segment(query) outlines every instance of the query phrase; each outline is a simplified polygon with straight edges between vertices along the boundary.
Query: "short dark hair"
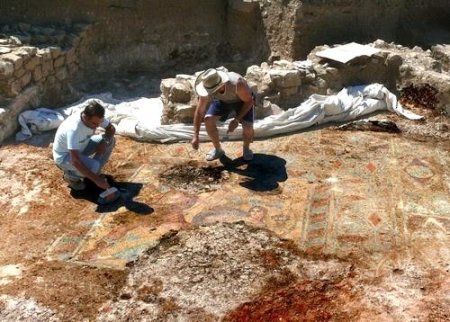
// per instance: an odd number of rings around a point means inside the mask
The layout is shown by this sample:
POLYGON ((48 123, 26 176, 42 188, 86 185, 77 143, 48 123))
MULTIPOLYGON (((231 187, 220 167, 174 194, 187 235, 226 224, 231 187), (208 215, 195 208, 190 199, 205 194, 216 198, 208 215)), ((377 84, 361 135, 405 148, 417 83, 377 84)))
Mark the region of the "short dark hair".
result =
POLYGON ((105 113, 105 109, 104 108, 101 104, 96 101, 91 101, 85 108, 83 112, 85 116, 90 118, 91 117, 96 116, 94 117, 104 118, 105 113))

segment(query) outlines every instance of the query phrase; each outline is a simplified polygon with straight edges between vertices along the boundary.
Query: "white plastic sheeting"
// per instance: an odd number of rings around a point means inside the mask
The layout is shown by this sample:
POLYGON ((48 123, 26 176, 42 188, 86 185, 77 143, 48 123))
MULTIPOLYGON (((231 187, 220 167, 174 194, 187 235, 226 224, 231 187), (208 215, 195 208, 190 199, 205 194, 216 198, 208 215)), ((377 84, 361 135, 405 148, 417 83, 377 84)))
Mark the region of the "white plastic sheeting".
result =
POLYGON ((315 55, 322 58, 325 58, 343 63, 345 64, 354 59, 360 57, 370 57, 375 54, 379 52, 379 50, 370 46, 358 44, 358 43, 353 42, 351 43, 324 50, 316 53, 315 55))
POLYGON ((18 121, 22 129, 16 134, 16 141, 23 141, 32 137, 32 135, 45 131, 57 128, 63 121, 64 119, 63 115, 57 111, 45 108, 38 108, 34 110, 28 110, 21 113, 18 118, 18 121))
MULTIPOLYGON (((335 122, 344 122, 353 120, 376 111, 389 110, 412 120, 418 120, 422 117, 404 109, 398 102, 396 96, 381 84, 370 84, 372 85, 348 87, 343 89, 337 95, 327 96, 314 94, 307 100, 300 105, 277 115, 273 115, 254 122, 255 138, 261 138, 298 131, 312 126, 335 122)), ((160 120, 162 112, 162 101, 158 98, 138 98, 133 100, 123 101, 114 100, 110 94, 103 94, 65 108, 58 110, 64 118, 77 111, 82 110, 90 100, 95 99, 105 107, 107 116, 116 127, 118 134, 135 138, 143 141, 163 143, 167 142, 188 141, 192 139, 194 133, 192 124, 161 125, 160 120)), ((242 131, 240 127, 232 133, 227 134, 228 122, 218 124, 219 135, 223 138, 227 137, 231 140, 242 138, 242 131)), ((203 124, 200 131, 200 141, 209 141, 209 139, 203 124)))

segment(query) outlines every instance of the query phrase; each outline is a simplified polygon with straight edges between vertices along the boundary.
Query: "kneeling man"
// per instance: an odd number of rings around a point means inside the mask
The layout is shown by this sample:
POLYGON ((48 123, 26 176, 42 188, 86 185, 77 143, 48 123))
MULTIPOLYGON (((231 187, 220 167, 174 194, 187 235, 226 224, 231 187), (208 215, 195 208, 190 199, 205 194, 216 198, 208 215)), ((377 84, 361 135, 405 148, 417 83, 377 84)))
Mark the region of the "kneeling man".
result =
POLYGON ((91 101, 81 113, 76 113, 68 117, 59 127, 56 133, 53 148, 53 157, 57 166, 64 171, 64 180, 68 183, 70 188, 74 190, 83 190, 85 187, 84 178, 88 178, 98 186, 103 189, 108 189, 110 186, 105 177, 101 176, 101 170, 108 160, 112 152, 115 142, 114 136, 115 132, 115 128, 108 120, 104 118, 105 114, 104 106, 95 101, 91 101), (99 127, 106 129, 104 134, 95 134, 95 130, 99 127))

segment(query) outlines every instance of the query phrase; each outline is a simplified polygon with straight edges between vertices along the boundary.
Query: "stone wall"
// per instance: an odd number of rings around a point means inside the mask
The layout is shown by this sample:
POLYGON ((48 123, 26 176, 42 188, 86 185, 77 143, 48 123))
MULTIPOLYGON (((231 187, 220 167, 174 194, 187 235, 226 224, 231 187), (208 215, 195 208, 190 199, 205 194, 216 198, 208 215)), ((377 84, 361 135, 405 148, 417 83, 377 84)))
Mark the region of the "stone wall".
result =
MULTIPOLYGON (((438 102, 434 108, 441 112, 446 112, 450 115, 450 75, 448 71, 448 63, 450 59, 450 53, 447 46, 436 46, 429 50, 424 50, 419 47, 409 48, 379 40, 371 44, 380 51, 370 57, 365 56, 354 59, 345 64, 328 59, 321 58, 315 54, 331 47, 329 46, 318 46, 308 56, 308 60, 291 62, 282 60, 250 66, 244 76, 248 82, 256 96, 256 118, 261 118, 299 105, 312 94, 334 94, 347 86, 376 83, 381 83, 397 95, 401 94, 401 90, 411 85, 418 87, 429 85, 436 89, 438 102)), ((174 78, 163 79, 161 85, 162 98, 164 107, 162 123, 167 124, 183 122, 192 123, 197 100, 193 87, 198 72, 194 75, 178 75, 174 78)))
MULTIPOLYGON (((199 70, 214 66, 222 66, 245 75, 256 87, 259 110, 257 115, 266 115, 271 108, 278 105, 284 108, 293 106, 313 92, 322 93, 336 90, 351 83, 383 82, 394 90, 407 83, 422 82, 426 79, 439 84, 442 105, 445 110, 447 100, 445 82, 439 83, 436 78, 447 77, 449 67, 447 46, 450 42, 450 2, 443 0, 426 1, 418 0, 285 0, 281 1, 261 0, 59 0, 57 7, 54 0, 29 1, 25 0, 3 0, 0 22, 0 115, 13 119, 23 110, 37 105, 60 106, 76 98, 78 90, 92 90, 92 81, 110 80, 113 76, 133 73, 150 74, 157 78, 165 78, 181 73, 193 74, 199 70), (316 46, 354 41, 369 43, 377 39, 383 39, 402 44, 417 44, 432 48, 441 47, 432 51, 430 59, 438 60, 442 70, 422 71, 410 64, 404 63, 394 54, 375 57, 365 65, 360 62, 343 67, 335 64, 314 62, 314 73, 307 68, 286 64, 283 60, 302 62, 316 46)), ((189 102, 168 101, 172 104, 170 115, 179 115, 179 121, 186 120, 194 105, 195 97, 190 96, 189 102)), ((175 98, 180 90, 163 84, 162 88, 175 98)), ((183 79, 185 88, 189 81, 183 79)), ((177 82, 174 87, 183 87, 177 82)))
POLYGON ((0 36, 0 95, 8 98, 12 98, 16 96, 25 88, 30 85, 37 85, 44 89, 53 88, 60 91, 71 76, 75 75, 80 68, 80 44, 87 30, 89 29, 87 25, 76 25, 69 35, 64 29, 58 29, 54 27, 43 27, 21 24, 18 25, 4 25, 3 30, 7 30, 13 35, 9 36, 4 34, 0 36))
POLYGON ((3 13, 0 17, 0 25, 22 22, 29 24, 64 24, 80 21, 94 23, 93 32, 95 36, 85 44, 89 50, 83 58, 87 66, 85 79, 127 72, 150 72, 162 75, 190 72, 220 64, 244 74, 247 66, 267 61, 272 62, 280 59, 303 60, 314 47, 324 44, 333 44, 352 41, 367 43, 382 39, 402 44, 428 46, 450 42, 450 2, 443 0, 424 1, 420 0, 285 0, 281 1, 265 0, 165 0, 60 0, 57 7, 52 0, 33 2, 25 0, 3 0, 3 13))
POLYGON ((25 109, 39 105, 56 106, 76 98, 76 93, 73 89, 71 84, 77 78, 79 70, 84 67, 79 57, 85 51, 82 44, 88 36, 92 26, 84 24, 76 24, 68 26, 41 26, 21 23, 4 25, 0 37, 0 142, 17 129, 17 116, 25 109))

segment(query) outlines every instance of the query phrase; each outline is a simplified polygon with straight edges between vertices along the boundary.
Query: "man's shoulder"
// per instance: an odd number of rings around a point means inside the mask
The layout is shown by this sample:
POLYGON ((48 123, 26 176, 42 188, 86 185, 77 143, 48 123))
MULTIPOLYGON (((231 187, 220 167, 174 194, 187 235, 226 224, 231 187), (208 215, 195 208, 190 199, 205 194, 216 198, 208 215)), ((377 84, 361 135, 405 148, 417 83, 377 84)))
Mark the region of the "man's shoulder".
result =
POLYGON ((62 127, 67 130, 75 130, 79 128, 82 124, 80 113, 74 113, 64 120, 60 127, 62 127))
POLYGON ((231 78, 240 79, 244 77, 240 74, 236 72, 230 71, 226 73, 229 74, 227 75, 231 78))

